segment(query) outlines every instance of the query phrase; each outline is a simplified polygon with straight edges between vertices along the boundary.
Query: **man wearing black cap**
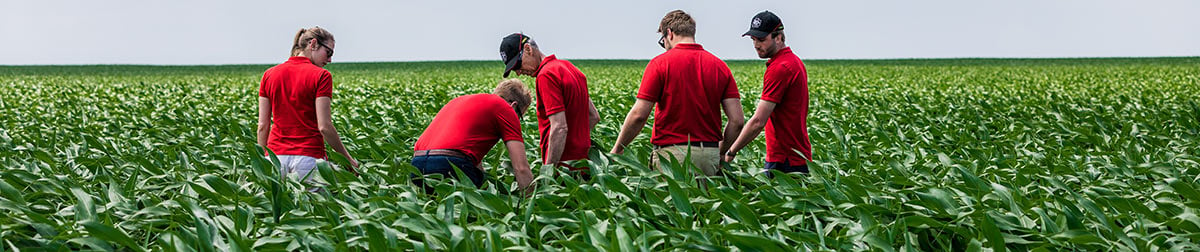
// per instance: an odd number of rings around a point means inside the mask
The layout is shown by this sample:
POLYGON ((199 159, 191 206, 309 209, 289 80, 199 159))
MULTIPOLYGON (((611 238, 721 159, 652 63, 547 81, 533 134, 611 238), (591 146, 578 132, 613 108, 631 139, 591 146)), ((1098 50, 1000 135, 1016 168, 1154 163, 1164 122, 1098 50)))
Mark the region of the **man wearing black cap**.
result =
MULTIPOLYGON (((503 38, 500 48, 501 57, 506 65, 504 73, 505 78, 511 72, 536 78, 537 114, 540 137, 540 148, 544 164, 556 164, 566 166, 563 161, 586 159, 591 142, 590 133, 600 118, 592 102, 588 93, 586 76, 569 61, 557 59, 555 55, 544 56, 534 41, 527 35, 515 33, 503 38)), ((571 171, 579 171, 586 178, 586 167, 578 168, 567 166, 571 171)))
POLYGON ((763 91, 755 113, 749 120, 737 139, 724 155, 724 159, 727 163, 733 160, 737 152, 758 136, 761 131, 766 127, 766 141, 767 153, 765 167, 768 177, 773 177, 769 170, 778 170, 784 172, 808 173, 807 161, 811 159, 812 151, 807 128, 807 119, 809 108, 808 78, 804 64, 785 43, 784 27, 779 17, 767 10, 753 16, 749 30, 742 36, 750 36, 759 57, 768 59, 763 84, 763 91))

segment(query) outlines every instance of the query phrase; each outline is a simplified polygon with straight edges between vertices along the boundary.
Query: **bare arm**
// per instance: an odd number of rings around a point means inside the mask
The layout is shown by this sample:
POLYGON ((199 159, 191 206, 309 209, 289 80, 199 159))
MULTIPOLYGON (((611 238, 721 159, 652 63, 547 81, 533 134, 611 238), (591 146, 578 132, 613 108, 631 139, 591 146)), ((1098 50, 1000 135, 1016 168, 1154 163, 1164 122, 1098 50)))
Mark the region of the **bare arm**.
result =
POLYGON ((600 119, 600 117, 597 110, 594 105, 594 104, 590 98, 589 99, 589 130, 594 131, 595 127, 598 123, 600 119))
POLYGON ((556 164, 560 161, 562 153, 565 147, 566 137, 567 139, 568 129, 564 112, 559 112, 549 116, 550 127, 547 139, 542 140, 549 143, 547 150, 546 157, 543 164, 556 164))
POLYGON ((617 141, 612 148, 611 153, 618 154, 623 153, 625 146, 631 142, 641 131, 648 119, 649 115, 654 107, 656 103, 643 99, 637 99, 634 105, 628 113, 618 137, 617 141))
POLYGON ((266 148, 272 125, 271 117, 272 113, 271 101, 266 97, 261 97, 260 95, 258 105, 259 111, 257 129, 257 144, 265 148, 266 148))
POLYGON ((348 170, 357 175, 357 172, 353 169, 358 167, 358 163, 348 152, 344 146, 337 131, 332 122, 331 113, 331 98, 323 96, 316 99, 316 113, 318 124, 318 128, 323 138, 325 143, 329 144, 336 152, 344 156, 350 163, 351 167, 348 167, 348 170))
POLYGON ((725 161, 732 161, 733 156, 724 155, 727 153, 735 154, 747 145, 751 141, 755 139, 761 132, 765 126, 777 103, 763 100, 760 100, 757 105, 754 115, 751 117, 746 126, 738 137, 733 143, 726 153, 722 153, 725 161))
POLYGON ((727 122, 725 126, 723 138, 724 140, 720 142, 720 153, 724 153, 728 150, 734 139, 736 139, 738 135, 745 123, 745 119, 740 102, 740 99, 736 98, 729 98, 722 100, 722 106, 727 118, 727 122))
POLYGON ((532 191, 531 185, 533 178, 527 158, 525 155, 524 142, 512 140, 513 141, 505 141, 505 145, 508 151, 516 180, 520 189, 525 192, 528 193, 532 191))

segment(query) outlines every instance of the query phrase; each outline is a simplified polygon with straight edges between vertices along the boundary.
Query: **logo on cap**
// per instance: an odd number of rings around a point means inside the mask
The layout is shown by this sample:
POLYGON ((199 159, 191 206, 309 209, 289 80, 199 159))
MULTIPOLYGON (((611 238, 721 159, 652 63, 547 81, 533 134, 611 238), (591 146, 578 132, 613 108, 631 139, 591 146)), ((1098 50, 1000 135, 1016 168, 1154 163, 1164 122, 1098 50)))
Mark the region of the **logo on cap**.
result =
POLYGON ((508 62, 506 61, 508 61, 508 57, 506 53, 506 52, 501 51, 500 54, 500 55, 502 59, 502 61, 508 62))
POLYGON ((752 28, 754 28, 756 29, 760 27, 762 22, 763 21, 759 18, 754 18, 752 21, 752 28))

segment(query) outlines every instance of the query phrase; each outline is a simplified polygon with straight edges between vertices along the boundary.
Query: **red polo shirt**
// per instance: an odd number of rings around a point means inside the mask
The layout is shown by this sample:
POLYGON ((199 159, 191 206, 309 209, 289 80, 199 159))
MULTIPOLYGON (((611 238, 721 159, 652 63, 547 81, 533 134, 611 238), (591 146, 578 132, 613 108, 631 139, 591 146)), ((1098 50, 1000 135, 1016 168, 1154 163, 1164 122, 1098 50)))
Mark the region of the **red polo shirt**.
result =
POLYGON ((764 85, 761 99, 776 103, 775 108, 769 118, 766 127, 766 134, 767 162, 786 162, 790 165, 800 165, 806 163, 805 159, 795 151, 799 151, 811 159, 812 151, 809 136, 807 130, 807 119, 809 108, 808 78, 804 64, 788 47, 780 50, 766 63, 767 67, 764 77, 764 85))
POLYGON ((476 94, 457 97, 446 104, 437 114, 416 142, 414 150, 452 149, 460 151, 473 159, 478 165, 500 138, 506 141, 523 141, 518 117, 515 110, 500 96, 493 94, 476 94))
POLYGON ((588 149, 590 145, 589 104, 589 98, 586 76, 576 67, 567 60, 558 60, 554 54, 544 58, 539 67, 536 76, 537 114, 540 137, 540 148, 543 160, 549 159, 549 138, 550 126, 549 116, 562 111, 566 119, 567 133, 565 144, 560 160, 567 161, 587 158, 588 149))
POLYGON ((737 87, 729 69, 723 61, 705 50, 698 44, 684 43, 676 46, 651 60, 646 68, 638 93, 637 98, 657 103, 654 119, 651 143, 658 146, 690 142, 717 142, 722 140, 721 123, 721 100, 729 98, 739 98, 737 87))
POLYGON ((267 147, 279 155, 301 155, 324 159, 326 155, 323 138, 318 129, 315 107, 315 98, 320 97, 331 97, 332 83, 332 75, 326 70, 313 64, 307 57, 290 57, 287 61, 269 69, 264 73, 259 90, 259 96, 268 98, 271 102, 272 119, 273 123, 268 140, 267 147))

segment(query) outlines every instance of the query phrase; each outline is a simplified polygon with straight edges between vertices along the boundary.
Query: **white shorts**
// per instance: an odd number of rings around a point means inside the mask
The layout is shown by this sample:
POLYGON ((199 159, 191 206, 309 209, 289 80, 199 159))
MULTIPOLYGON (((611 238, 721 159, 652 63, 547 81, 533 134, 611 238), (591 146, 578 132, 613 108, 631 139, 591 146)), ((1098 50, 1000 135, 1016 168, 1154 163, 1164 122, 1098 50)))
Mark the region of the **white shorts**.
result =
MULTIPOLYGON (((297 178, 304 178, 316 168, 316 158, 308 156, 298 155, 278 155, 277 157, 280 162, 280 174, 284 176, 294 176, 297 178)), ((316 174, 313 175, 304 181, 311 183, 316 174)))

